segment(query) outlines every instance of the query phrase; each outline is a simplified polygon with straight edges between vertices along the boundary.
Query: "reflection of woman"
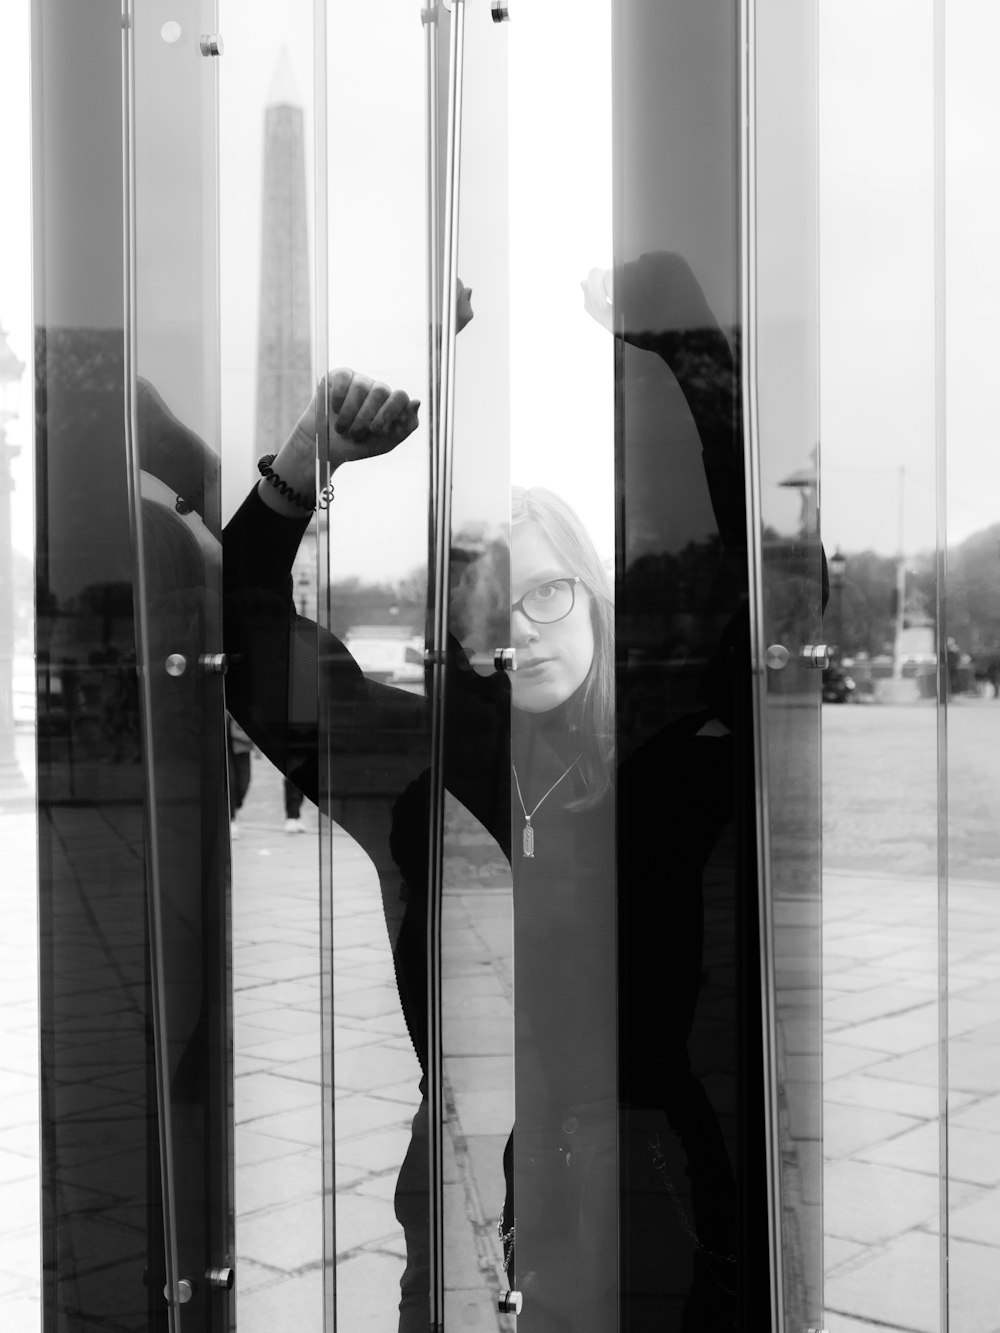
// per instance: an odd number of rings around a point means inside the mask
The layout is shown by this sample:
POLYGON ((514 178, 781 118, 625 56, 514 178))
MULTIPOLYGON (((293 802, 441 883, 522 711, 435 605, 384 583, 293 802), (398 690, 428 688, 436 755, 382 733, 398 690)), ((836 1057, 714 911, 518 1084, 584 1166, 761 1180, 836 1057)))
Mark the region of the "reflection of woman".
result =
MULTIPOLYGON (((512 1286, 523 1292, 526 1333, 604 1333, 616 1324, 620 1281, 624 1329, 732 1328, 732 1179, 716 1120, 685 1053, 701 973, 701 869, 729 813, 732 762, 729 733, 704 711, 660 732, 616 765, 614 750, 614 619, 609 577, 573 510, 549 491, 514 493, 510 554, 510 632, 518 663, 513 676, 477 676, 456 644, 450 653, 445 766, 446 785, 507 850, 514 873, 516 1128, 505 1154, 507 1194, 501 1226, 512 1286)), ((295 710, 299 626, 289 596, 289 569, 314 496, 314 419, 310 408, 229 527, 226 546, 227 650, 233 660, 228 702, 256 742, 318 800, 315 718, 295 710)), ((385 808, 349 800, 351 757, 370 753, 372 734, 423 726, 423 700, 366 681, 338 641, 320 639, 319 671, 341 773, 336 816, 370 853, 386 886, 403 874, 405 911, 386 903, 403 1008, 418 1055, 426 1070, 427 775, 418 752, 412 770, 393 773, 385 808)), ((416 404, 358 375, 337 371, 330 380, 331 466, 389 451, 415 428, 416 404)), ((425 1112, 420 1112, 397 1192, 397 1210, 407 1234, 401 1329, 427 1329, 425 1112)))

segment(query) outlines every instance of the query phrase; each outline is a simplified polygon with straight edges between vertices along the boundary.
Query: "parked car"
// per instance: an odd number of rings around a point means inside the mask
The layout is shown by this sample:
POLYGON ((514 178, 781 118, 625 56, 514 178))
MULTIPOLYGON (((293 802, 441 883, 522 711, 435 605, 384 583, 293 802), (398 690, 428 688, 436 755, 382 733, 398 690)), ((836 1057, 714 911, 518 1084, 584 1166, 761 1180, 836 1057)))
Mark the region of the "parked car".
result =
POLYGON ((413 635, 404 636, 387 631, 379 632, 379 627, 363 627, 349 630, 345 638, 346 645, 366 676, 378 681, 399 685, 421 685, 424 677, 423 639, 413 635))

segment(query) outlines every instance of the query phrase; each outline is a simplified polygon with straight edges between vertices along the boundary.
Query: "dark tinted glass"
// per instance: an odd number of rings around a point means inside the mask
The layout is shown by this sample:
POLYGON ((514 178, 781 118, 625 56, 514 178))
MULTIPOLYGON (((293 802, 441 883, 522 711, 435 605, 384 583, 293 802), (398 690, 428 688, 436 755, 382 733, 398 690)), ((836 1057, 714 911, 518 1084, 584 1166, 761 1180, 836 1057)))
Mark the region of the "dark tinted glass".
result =
POLYGON ((125 439, 121 33, 121 5, 113 0, 82 8, 68 3, 34 7, 35 241, 39 825, 44 1300, 47 1318, 71 1328, 102 1322, 133 1330, 166 1329, 157 1101, 154 1071, 146 904, 144 805, 125 439))

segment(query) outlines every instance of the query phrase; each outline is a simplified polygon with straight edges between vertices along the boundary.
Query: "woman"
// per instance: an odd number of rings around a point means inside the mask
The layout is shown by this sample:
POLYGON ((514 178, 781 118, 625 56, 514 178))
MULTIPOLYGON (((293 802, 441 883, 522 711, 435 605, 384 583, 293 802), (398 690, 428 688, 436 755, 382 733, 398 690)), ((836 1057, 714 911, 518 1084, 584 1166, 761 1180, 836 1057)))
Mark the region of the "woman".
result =
MULTIPOLYGON (((615 756, 613 607, 608 577, 581 522, 558 496, 538 490, 514 492, 509 560, 510 606, 502 611, 518 660, 513 675, 479 676, 458 644, 450 645, 444 763, 446 786, 495 837, 512 862, 514 890, 516 1127, 504 1156, 507 1193, 501 1226, 510 1283, 523 1293, 526 1333, 607 1333, 621 1310, 627 1330, 733 1328, 733 1182, 726 1150, 709 1101, 691 1071, 686 1048, 701 976, 701 869, 730 812, 733 762, 728 731, 705 710, 659 731, 627 756, 615 756)), ((291 603, 289 570, 313 505, 315 414, 311 404, 226 532, 227 704, 261 748, 363 844, 379 870, 404 1015, 424 1070, 427 1056, 426 978, 428 776, 418 747, 396 764, 382 763, 382 804, 352 799, 351 760, 371 749, 370 735, 425 727, 424 700, 367 681, 340 643, 322 637, 317 663, 291 603), (333 750, 319 782, 316 721, 299 681, 317 672, 333 750), (403 876, 402 906, 391 890, 403 876), (345 770, 330 783, 330 762, 345 770)), ((351 371, 336 371, 329 380, 331 470, 393 450, 416 428, 418 403, 351 371)), ((396 1207, 408 1239, 400 1328, 428 1328, 426 1113, 422 1108, 398 1183, 396 1207)), ((482 612, 508 584, 495 552, 466 573, 462 594, 467 609, 482 612)))

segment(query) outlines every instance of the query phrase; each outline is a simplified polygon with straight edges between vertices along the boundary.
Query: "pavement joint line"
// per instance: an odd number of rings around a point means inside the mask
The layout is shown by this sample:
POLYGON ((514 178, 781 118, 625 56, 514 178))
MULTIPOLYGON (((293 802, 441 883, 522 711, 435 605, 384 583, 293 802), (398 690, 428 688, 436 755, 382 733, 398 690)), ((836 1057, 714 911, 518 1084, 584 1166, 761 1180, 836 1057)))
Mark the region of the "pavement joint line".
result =
POLYGON ((854 1320, 856 1322, 865 1323, 874 1328, 882 1329, 889 1333, 923 1333, 925 1332, 910 1325, 889 1324, 869 1316, 846 1310, 841 1310, 828 1307, 826 1315, 833 1314, 854 1320))

